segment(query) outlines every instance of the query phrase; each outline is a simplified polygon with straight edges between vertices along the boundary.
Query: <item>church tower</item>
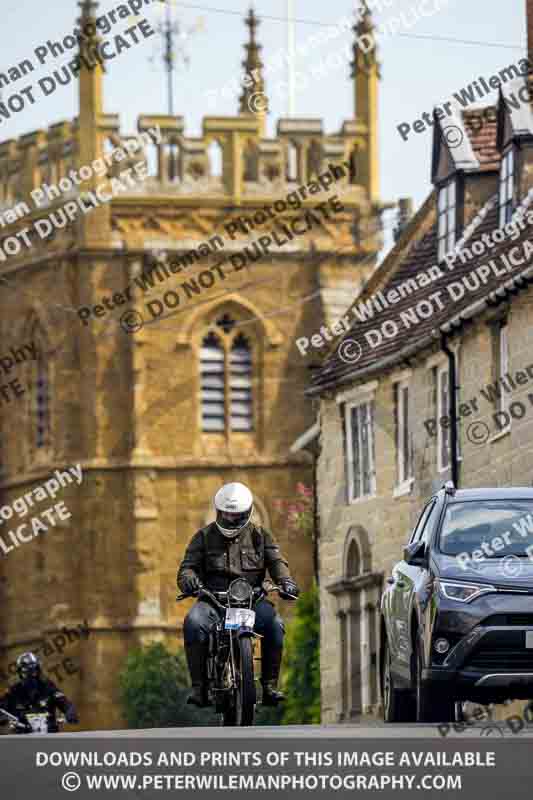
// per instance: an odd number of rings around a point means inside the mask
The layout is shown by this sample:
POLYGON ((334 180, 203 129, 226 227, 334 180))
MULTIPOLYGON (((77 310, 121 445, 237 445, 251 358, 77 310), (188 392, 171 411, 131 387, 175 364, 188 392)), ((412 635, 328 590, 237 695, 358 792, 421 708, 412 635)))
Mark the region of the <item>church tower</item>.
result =
MULTIPOLYGON (((310 455, 290 447, 315 422, 312 406, 304 397, 310 365, 321 356, 315 335, 341 317, 361 282, 370 274, 381 244, 376 225, 380 211, 377 171, 377 63, 355 54, 356 113, 330 134, 319 117, 279 118, 271 135, 267 130, 267 103, 255 12, 250 9, 239 114, 204 116, 201 137, 188 136, 184 117, 139 111, 136 136, 121 131, 119 114, 104 110, 101 65, 79 65, 79 118, 0 143, 0 197, 6 210, 43 184, 55 185, 69 174, 108 156, 106 176, 93 174, 69 193, 68 201, 84 204, 87 210, 42 238, 32 231, 31 246, 0 262, 2 350, 35 343, 37 356, 16 366, 25 395, 0 409, 3 473, 0 490, 4 507, 75 464, 81 464, 83 481, 62 484, 56 500, 64 502, 72 515, 0 559, 0 687, 13 677, 12 661, 21 650, 45 648, 44 642, 85 622, 89 636, 69 639, 63 657, 45 656, 43 665, 79 706, 83 729, 122 728, 117 679, 131 648, 156 640, 177 648, 187 604, 175 605, 175 571, 194 532, 213 518, 212 499, 222 483, 237 480, 249 485, 254 495, 257 521, 274 532, 298 582, 308 587, 313 575, 312 544, 302 534, 288 531, 274 501, 293 497, 297 483, 312 484, 310 455), (131 187, 124 177, 126 170, 140 177, 131 187), (90 208, 91 197, 108 197, 90 208)), ((0 231, 1 241, 43 218, 60 220, 67 198, 61 193, 0 231)), ((96 0, 81 0, 81 21, 94 23, 99 11, 96 0)), ((96 45, 94 37, 81 52, 88 64, 96 45)))

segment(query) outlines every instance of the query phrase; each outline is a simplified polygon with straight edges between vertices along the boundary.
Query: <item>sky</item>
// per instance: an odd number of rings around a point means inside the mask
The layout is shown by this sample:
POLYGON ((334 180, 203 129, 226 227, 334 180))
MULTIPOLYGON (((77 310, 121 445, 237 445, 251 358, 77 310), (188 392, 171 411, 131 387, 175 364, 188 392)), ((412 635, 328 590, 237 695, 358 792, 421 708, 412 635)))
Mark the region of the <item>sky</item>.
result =
MULTIPOLYGON (((383 202, 396 202, 401 197, 412 197, 416 210, 430 191, 431 130, 413 134, 404 142, 396 129, 403 122, 411 123, 480 76, 488 76, 526 56, 525 0, 514 0, 505 6, 492 0, 426 0, 424 8, 429 17, 416 20, 414 12, 423 0, 368 0, 374 4, 376 23, 398 28, 396 35, 389 35, 377 46, 382 75, 379 88, 380 193, 383 202)), ((186 136, 201 136, 202 116, 237 113, 238 97, 230 87, 242 74, 243 46, 248 32, 243 22, 250 0, 199 0, 188 3, 172 2, 173 13, 185 33, 181 45, 188 62, 180 61, 175 72, 174 113, 184 117, 186 136)), ((354 14, 355 0, 293 0, 295 45, 306 47, 307 53, 296 57, 295 69, 300 75, 295 100, 295 117, 322 119, 326 133, 334 134, 354 113, 354 92, 345 47, 353 42, 353 32, 335 35, 335 23, 354 14), (310 45, 309 38, 321 32, 330 36, 330 40, 310 45)), ((152 35, 110 61, 104 80, 104 111, 119 114, 122 134, 135 133, 138 114, 167 113, 166 80, 161 61, 161 37, 152 35)), ((36 0, 4 0, 2 62, 0 73, 27 58, 38 64, 34 50, 49 40, 60 41, 73 30, 80 9, 74 0, 58 0, 45 4, 36 0)), ((48 97, 35 93, 36 102, 0 122, 0 142, 78 115, 77 81, 68 85, 60 86, 48 97)), ((258 33, 264 61, 287 47, 286 0, 254 0, 255 11, 262 20, 258 33)), ((287 116, 287 95, 277 84, 287 78, 285 66, 266 78, 266 92, 269 97, 268 136, 274 136, 278 118, 287 116)), ((2 90, 2 101, 24 86, 52 74, 72 57, 70 52, 54 60, 51 55, 37 71, 2 90)), ((163 5, 155 2, 141 11, 154 28, 162 17, 163 5)), ((120 6, 119 0, 99 2, 98 15, 120 6)), ((389 244, 395 211, 384 215, 389 244)), ((124 19, 104 37, 109 39, 129 25, 124 19)), ((486 102, 495 102, 495 94, 488 96, 486 102)))

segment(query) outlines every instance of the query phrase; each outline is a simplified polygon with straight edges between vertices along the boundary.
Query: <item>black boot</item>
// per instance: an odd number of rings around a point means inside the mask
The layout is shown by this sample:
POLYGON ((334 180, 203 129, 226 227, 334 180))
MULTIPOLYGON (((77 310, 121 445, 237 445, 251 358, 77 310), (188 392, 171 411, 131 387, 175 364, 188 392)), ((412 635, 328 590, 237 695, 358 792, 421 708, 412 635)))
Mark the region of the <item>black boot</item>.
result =
POLYGON ((277 706, 281 702, 285 701, 285 695, 276 688, 278 682, 271 681, 263 683, 262 704, 265 706, 277 706))
POLYGON ((185 648, 188 666, 192 684, 192 693, 188 698, 187 703, 202 708, 208 705, 207 679, 206 668, 208 653, 208 643, 196 642, 193 644, 187 644, 185 648))
POLYGON ((276 689, 280 671, 282 655, 282 649, 265 646, 263 639, 262 656, 262 685, 263 689, 262 698, 262 704, 266 706, 275 706, 279 703, 285 701, 285 695, 276 689))
POLYGON ((194 705, 201 708, 207 707, 209 704, 205 685, 193 684, 192 688, 192 692, 187 700, 187 704, 194 705))

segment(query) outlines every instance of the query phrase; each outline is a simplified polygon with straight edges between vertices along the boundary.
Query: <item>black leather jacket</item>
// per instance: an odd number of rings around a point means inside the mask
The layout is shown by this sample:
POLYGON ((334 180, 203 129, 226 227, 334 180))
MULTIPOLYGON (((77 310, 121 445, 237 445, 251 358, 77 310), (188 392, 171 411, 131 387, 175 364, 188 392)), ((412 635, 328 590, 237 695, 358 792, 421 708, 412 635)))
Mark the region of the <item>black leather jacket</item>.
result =
MULTIPOLYGON (((49 717, 49 732, 54 732, 58 730, 56 718, 57 709, 63 713, 70 711, 75 714, 74 706, 53 682, 44 677, 40 677, 33 683, 22 681, 15 683, 0 699, 0 707, 25 722, 25 713, 47 713, 49 717)), ((6 717, 0 714, 0 725, 8 722, 6 717)))
POLYGON ((228 539, 221 534, 214 522, 197 532, 189 543, 177 575, 178 587, 183 591, 182 581, 184 577, 195 574, 207 588, 213 591, 226 591, 231 580, 244 576, 252 586, 260 586, 266 576, 267 569, 272 580, 278 582, 284 578, 291 578, 288 564, 271 534, 263 528, 250 523, 233 539, 228 539))

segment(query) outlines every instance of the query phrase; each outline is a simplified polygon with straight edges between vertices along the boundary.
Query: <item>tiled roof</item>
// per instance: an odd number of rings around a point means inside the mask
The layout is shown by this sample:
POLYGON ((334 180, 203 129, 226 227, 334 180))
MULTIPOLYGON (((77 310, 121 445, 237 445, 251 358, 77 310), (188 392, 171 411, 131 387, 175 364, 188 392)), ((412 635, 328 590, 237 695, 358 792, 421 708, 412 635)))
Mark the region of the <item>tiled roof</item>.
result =
MULTIPOLYGON (((413 353, 428 346, 429 337, 437 333, 440 328, 476 302, 487 299, 492 292, 501 288, 503 284, 526 269, 529 264, 525 263, 504 272, 505 268, 499 256, 518 246, 533 234, 533 225, 527 225, 515 241, 507 235, 502 242, 490 249, 485 245, 485 253, 468 261, 466 254, 464 265, 458 257, 451 271, 444 263, 440 265, 441 276, 427 285, 414 290, 387 309, 374 313, 374 317, 362 322, 353 315, 353 309, 358 307, 360 301, 354 302, 351 313, 355 320, 350 330, 329 354, 320 370, 316 372, 308 390, 308 394, 316 394, 348 381, 361 379, 384 361, 391 364, 406 356, 402 354, 410 345, 413 353), (474 270, 493 261, 502 275, 495 275, 491 270, 486 280, 474 291, 465 290, 464 296, 456 302, 452 300, 447 287, 452 283, 459 283, 474 270), (397 323, 399 331, 396 335, 388 339, 384 335, 380 344, 373 349, 364 335, 373 329, 382 330, 382 324, 388 320, 397 323), (423 314, 417 314, 418 322, 402 322, 401 314, 424 300, 429 301, 434 309, 434 313, 426 319, 420 319, 423 314), (348 358, 355 358, 359 345, 363 352, 354 364, 342 359, 339 352, 344 353, 341 344, 349 339, 358 344, 348 346, 348 358), (435 292, 442 292, 437 300, 428 300, 435 292)), ((388 292, 432 267, 437 265, 437 241, 436 222, 402 262, 399 268, 384 285, 380 292, 386 297, 388 292)), ((463 246, 471 250, 473 243, 481 242, 483 234, 490 234, 498 228, 498 206, 493 196, 487 204, 489 210, 463 246)), ((475 288, 475 273, 469 283, 475 288)), ((427 305, 422 305, 422 313, 426 313, 427 305)), ((530 203, 526 198, 525 205, 530 203)))
MULTIPOLYGON (((377 362, 387 358, 391 360, 410 344, 424 346, 426 337, 477 300, 486 297, 515 273, 506 273, 505 277, 497 277, 491 274, 486 283, 475 294, 468 291, 460 302, 451 302, 446 285, 459 280, 478 266, 484 264, 518 243, 507 237, 500 245, 471 261, 466 260, 464 264, 457 257, 453 271, 441 265, 442 276, 428 285, 420 288, 387 309, 378 312, 365 322, 355 317, 351 331, 341 340, 353 339, 356 343, 348 353, 354 355, 359 344, 363 351, 356 363, 346 363, 339 355, 340 341, 325 359, 321 368, 314 374, 308 393, 315 394, 369 371, 377 362), (433 302, 436 308, 440 299, 446 305, 428 318, 408 328, 401 322, 400 314, 423 300, 428 300, 437 291, 443 295, 433 302), (382 323, 388 320, 396 322, 400 329, 397 335, 389 339, 384 337, 380 345, 372 349, 363 335, 374 328, 381 329, 382 323)), ((378 285, 384 295, 438 264, 436 220, 431 227, 399 263, 387 279, 385 275, 390 269, 390 253, 374 275, 371 284, 361 297, 375 296, 378 285)), ((501 157, 496 147, 497 127, 495 107, 462 111, 463 124, 480 167, 478 171, 483 172, 499 169, 501 157)), ((460 246, 468 248, 481 239, 484 233, 490 233, 498 227, 498 199, 495 195, 486 204, 481 221, 465 230, 460 246)), ((527 227, 518 241, 528 237, 527 227)), ((350 308, 358 308, 360 302, 358 298, 350 308)), ((436 215, 434 194, 433 207, 429 213, 436 215)), ((523 264, 514 271, 518 273, 524 269, 523 264)))
POLYGON ((479 171, 499 170, 501 156, 496 147, 497 125, 496 115, 497 111, 495 107, 491 106, 481 109, 463 111, 462 115, 464 125, 469 137, 474 152, 480 164, 479 171))

